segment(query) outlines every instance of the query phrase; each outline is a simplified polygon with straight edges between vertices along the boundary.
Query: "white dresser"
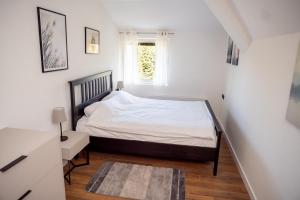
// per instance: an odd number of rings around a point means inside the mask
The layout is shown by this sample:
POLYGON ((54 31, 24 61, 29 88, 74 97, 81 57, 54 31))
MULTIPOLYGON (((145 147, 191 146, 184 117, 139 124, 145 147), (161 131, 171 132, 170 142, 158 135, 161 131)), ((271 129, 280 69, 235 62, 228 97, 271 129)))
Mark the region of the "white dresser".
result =
POLYGON ((60 144, 59 135, 37 131, 8 128, 0 130, 0 200, 15 200, 19 199, 30 200, 65 200, 65 192, 63 174, 62 158, 60 144))

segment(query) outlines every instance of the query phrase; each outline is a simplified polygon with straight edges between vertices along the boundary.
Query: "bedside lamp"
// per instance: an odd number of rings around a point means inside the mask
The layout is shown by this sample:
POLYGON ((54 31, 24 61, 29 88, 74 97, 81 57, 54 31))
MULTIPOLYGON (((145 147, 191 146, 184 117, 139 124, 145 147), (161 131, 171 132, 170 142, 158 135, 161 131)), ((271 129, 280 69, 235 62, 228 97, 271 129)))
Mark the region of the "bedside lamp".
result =
POLYGON ((64 107, 56 107, 55 109, 54 107, 52 118, 54 123, 60 123, 60 127, 61 135, 60 137, 61 141, 64 141, 68 139, 68 137, 67 136, 63 136, 62 133, 62 122, 64 122, 68 119, 66 119, 65 111, 64 107))
POLYGON ((116 90, 118 91, 122 89, 123 87, 124 89, 124 85, 123 81, 118 81, 117 84, 117 86, 116 90))

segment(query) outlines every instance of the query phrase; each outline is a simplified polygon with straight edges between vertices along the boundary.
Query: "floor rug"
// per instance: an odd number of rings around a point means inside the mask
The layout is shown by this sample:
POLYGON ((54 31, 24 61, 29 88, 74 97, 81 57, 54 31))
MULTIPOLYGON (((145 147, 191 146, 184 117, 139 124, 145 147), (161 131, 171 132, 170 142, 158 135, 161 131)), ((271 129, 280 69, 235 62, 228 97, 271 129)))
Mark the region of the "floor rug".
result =
POLYGON ((91 179, 86 187, 86 191, 104 195, 116 196, 133 199, 146 200, 184 200, 185 198, 185 176, 183 171, 178 169, 166 168, 143 165, 117 162, 105 162, 97 171, 95 175, 91 179))

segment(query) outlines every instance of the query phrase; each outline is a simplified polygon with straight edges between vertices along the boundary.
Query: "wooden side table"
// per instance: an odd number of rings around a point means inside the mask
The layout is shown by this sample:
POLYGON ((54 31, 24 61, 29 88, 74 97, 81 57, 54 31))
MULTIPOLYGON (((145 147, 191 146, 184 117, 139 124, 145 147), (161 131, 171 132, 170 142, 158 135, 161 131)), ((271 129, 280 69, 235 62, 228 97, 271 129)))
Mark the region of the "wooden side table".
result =
POLYGON ((86 165, 89 165, 89 151, 88 147, 89 141, 89 136, 87 133, 75 131, 66 131, 62 134, 69 137, 66 141, 61 142, 62 154, 62 158, 67 161, 68 166, 68 170, 64 175, 65 180, 70 184, 71 184, 71 175, 70 175, 74 168, 79 167, 86 165), (86 151, 86 162, 81 164, 73 164, 72 160, 77 154, 83 150, 84 148, 86 151))

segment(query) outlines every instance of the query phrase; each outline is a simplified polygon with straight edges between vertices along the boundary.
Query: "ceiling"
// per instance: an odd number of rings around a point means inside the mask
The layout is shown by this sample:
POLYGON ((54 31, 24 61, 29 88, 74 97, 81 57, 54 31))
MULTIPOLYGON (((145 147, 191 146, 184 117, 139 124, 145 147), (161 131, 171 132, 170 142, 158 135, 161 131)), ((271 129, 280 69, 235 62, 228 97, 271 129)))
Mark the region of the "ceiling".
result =
POLYGON ((297 32, 300 32, 300 0, 232 0, 235 7, 241 19, 244 23, 253 39, 257 38, 266 37, 297 32))
MULTIPOLYGON (((141 30, 145 31, 149 30, 190 31, 216 31, 223 30, 221 25, 212 13, 204 0, 100 0, 120 30, 141 30)), ((248 31, 252 39, 291 33, 300 32, 300 0, 227 0, 227 2, 233 6, 241 21, 248 31)), ((215 0, 218 4, 222 0, 215 0)))
POLYGON ((185 31, 209 31, 222 29, 222 27, 210 11, 203 0, 101 0, 101 1, 113 20, 120 30, 129 30, 133 29, 138 30, 162 30, 185 31))

